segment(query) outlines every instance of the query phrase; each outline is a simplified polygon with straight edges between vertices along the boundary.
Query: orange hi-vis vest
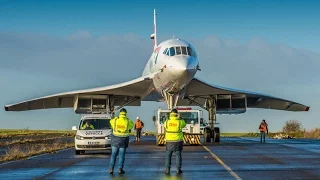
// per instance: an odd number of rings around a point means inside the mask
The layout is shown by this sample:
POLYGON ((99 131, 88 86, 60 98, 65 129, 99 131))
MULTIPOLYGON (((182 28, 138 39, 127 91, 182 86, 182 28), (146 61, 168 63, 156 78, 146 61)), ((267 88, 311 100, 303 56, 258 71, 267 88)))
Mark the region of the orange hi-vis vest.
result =
POLYGON ((260 128, 260 132, 266 132, 267 130, 267 125, 265 123, 261 123, 260 126, 259 130, 260 128))
POLYGON ((135 124, 135 128, 138 129, 142 129, 143 128, 142 123, 142 121, 136 121, 135 124))

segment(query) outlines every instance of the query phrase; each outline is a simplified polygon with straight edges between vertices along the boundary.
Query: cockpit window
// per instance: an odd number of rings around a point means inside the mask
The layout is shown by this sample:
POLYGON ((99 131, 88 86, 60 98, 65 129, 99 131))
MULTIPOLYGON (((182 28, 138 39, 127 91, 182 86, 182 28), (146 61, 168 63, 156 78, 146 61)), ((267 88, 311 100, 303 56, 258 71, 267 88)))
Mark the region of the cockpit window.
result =
POLYGON ((182 47, 178 46, 176 48, 176 54, 179 55, 181 54, 181 48, 182 47))
POLYGON ((181 46, 182 52, 183 55, 188 55, 187 52, 187 48, 183 46, 182 48, 181 46))
POLYGON ((169 50, 170 54, 168 55, 173 56, 175 55, 175 51, 174 47, 171 47, 169 50))
POLYGON ((187 47, 188 55, 193 56, 194 56, 193 50, 189 47, 187 47))
POLYGON ((168 48, 166 48, 163 53, 163 54, 167 54, 168 48))
POLYGON ((169 49, 167 48, 164 50, 163 54, 165 54, 169 56, 182 55, 180 54, 184 55, 187 55, 196 57, 196 53, 195 52, 191 47, 181 46, 174 46, 176 47, 170 47, 169 49))

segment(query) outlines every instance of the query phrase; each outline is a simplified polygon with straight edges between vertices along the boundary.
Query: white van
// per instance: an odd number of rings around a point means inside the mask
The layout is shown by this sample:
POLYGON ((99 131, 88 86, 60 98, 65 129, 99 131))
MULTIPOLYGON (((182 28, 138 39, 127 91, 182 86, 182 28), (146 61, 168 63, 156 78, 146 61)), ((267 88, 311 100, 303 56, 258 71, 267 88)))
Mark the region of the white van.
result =
POLYGON ((85 151, 90 150, 104 150, 111 149, 111 138, 112 130, 110 125, 110 121, 112 117, 110 114, 87 114, 82 116, 78 127, 73 125, 72 130, 76 130, 75 143, 75 154, 79 155, 81 153, 85 153, 85 151), (88 128, 84 129, 85 125, 87 122, 91 125, 88 128))

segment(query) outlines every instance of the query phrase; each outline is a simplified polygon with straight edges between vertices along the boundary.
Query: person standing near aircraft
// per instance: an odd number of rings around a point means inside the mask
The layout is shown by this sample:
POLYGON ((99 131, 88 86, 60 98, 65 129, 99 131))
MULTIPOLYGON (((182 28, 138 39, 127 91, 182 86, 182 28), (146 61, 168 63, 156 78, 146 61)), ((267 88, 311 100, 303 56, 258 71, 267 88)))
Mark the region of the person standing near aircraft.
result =
POLYGON ((132 127, 133 129, 133 122, 128 118, 127 117, 127 112, 125 108, 122 108, 119 113, 119 117, 114 117, 114 118, 110 120, 110 124, 113 130, 111 142, 112 152, 110 160, 109 170, 109 174, 113 174, 113 172, 117 155, 119 154, 119 174, 124 174, 125 172, 123 169, 124 165, 125 157, 126 150, 129 144, 129 132, 130 134, 132 127))
POLYGON ((166 169, 165 173, 168 174, 170 173, 171 162, 171 158, 174 151, 175 152, 176 158, 177 175, 182 173, 181 167, 182 165, 182 158, 181 153, 183 149, 183 134, 182 129, 186 126, 186 122, 183 120, 178 118, 178 113, 177 109, 172 109, 170 115, 169 119, 164 122, 164 127, 166 130, 165 139, 166 137, 166 160, 165 165, 166 169))
POLYGON ((265 144, 266 140, 265 142, 266 132, 268 135, 268 124, 264 121, 266 120, 262 120, 262 121, 259 126, 260 134, 260 143, 262 143, 262 138, 265 144))
POLYGON ((136 120, 134 129, 136 130, 136 141, 139 142, 140 142, 140 139, 143 126, 144 128, 144 123, 141 121, 139 117, 137 117, 136 120))

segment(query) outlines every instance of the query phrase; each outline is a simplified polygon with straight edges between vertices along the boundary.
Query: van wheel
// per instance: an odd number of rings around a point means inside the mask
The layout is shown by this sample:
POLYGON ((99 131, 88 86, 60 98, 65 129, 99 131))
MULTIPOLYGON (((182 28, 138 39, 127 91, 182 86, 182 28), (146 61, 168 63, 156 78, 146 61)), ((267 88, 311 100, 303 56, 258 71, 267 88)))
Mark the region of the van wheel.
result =
POLYGON ((80 155, 80 150, 75 150, 75 154, 78 155, 80 155))

